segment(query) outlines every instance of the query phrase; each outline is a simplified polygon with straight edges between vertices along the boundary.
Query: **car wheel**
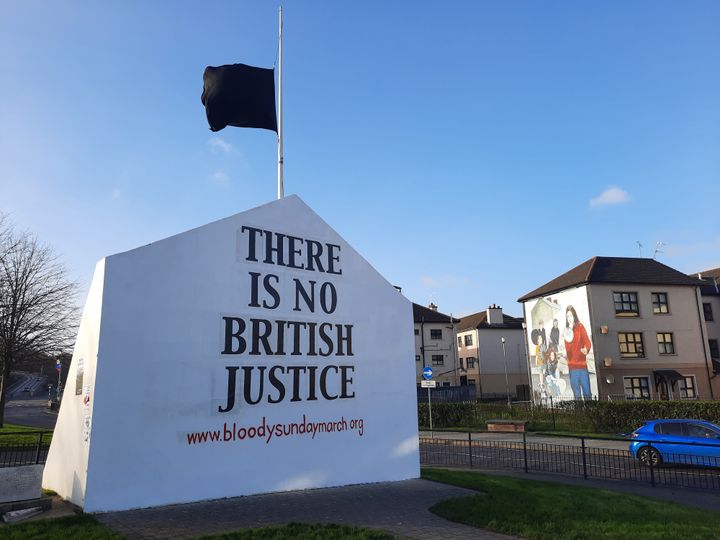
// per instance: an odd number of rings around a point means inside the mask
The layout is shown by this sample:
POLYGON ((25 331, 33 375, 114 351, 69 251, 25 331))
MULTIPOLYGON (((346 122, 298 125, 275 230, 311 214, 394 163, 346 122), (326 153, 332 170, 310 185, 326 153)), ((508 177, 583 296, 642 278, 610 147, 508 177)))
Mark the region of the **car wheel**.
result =
POLYGON ((647 466, 651 466, 656 467, 662 464, 662 458, 659 452, 654 448, 650 446, 644 446, 638 451, 637 456, 642 465, 647 466))

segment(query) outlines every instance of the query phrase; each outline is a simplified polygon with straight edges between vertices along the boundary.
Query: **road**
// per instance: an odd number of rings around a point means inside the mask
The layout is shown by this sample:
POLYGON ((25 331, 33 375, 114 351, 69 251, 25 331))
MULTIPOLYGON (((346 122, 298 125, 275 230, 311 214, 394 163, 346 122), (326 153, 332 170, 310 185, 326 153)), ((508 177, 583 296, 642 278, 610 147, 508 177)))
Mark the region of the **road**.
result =
POLYGON ((6 423, 33 427, 50 430, 54 429, 57 418, 57 414, 46 409, 48 399, 44 398, 37 398, 33 399, 16 399, 7 402, 5 406, 5 421, 6 423))

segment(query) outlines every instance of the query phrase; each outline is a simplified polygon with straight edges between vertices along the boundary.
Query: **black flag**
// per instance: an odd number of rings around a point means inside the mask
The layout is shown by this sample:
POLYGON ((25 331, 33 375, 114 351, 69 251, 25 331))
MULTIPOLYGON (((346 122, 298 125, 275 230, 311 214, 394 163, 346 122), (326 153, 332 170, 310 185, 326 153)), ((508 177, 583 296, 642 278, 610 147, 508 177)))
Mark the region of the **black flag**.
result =
POLYGON ((210 129, 214 132, 221 130, 227 126, 261 128, 277 132, 277 122, 275 102, 275 93, 274 70, 250 66, 243 64, 235 64, 216 67, 206 67, 203 77, 204 86, 201 100, 206 109, 206 113, 210 129))

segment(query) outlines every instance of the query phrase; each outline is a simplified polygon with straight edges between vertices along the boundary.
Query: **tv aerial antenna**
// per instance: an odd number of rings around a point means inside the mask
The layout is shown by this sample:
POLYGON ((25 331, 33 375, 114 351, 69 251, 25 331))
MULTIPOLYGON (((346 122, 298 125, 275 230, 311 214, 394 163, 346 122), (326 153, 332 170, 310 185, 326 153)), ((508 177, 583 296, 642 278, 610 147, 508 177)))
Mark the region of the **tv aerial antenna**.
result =
POLYGON ((658 254, 660 253, 664 253, 665 252, 661 249, 666 245, 661 241, 656 242, 656 244, 653 259, 656 260, 658 254))
POLYGON ((638 245, 639 253, 640 258, 642 258, 642 247, 643 247, 641 242, 640 241, 636 241, 637 247, 638 245))

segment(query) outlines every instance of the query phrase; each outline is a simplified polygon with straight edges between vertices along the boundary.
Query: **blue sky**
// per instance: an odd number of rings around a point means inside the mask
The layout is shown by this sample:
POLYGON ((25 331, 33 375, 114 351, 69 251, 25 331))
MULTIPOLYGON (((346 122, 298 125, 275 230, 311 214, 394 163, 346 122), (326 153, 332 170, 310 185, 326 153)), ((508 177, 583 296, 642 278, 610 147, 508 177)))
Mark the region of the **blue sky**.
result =
MULTIPOLYGON (((498 302, 512 315, 522 313, 516 298, 594 255, 638 256, 637 240, 650 257, 658 240, 666 245, 657 259, 687 273, 720 265, 720 2, 532 2, 504 1, 438 2, 289 2, 284 8, 285 192, 298 194, 410 299, 424 305, 433 300, 443 312, 464 315, 498 302)), ((240 62, 271 68, 276 56, 277 5, 270 2, 110 2, 5 0, 0 25, 0 210, 53 246, 83 287, 88 286, 96 260, 274 200, 276 193, 276 139, 271 131, 228 128, 216 134, 209 132, 200 99, 204 66, 240 62)))

